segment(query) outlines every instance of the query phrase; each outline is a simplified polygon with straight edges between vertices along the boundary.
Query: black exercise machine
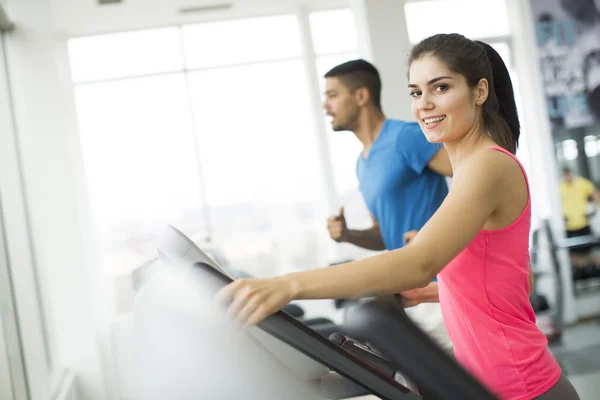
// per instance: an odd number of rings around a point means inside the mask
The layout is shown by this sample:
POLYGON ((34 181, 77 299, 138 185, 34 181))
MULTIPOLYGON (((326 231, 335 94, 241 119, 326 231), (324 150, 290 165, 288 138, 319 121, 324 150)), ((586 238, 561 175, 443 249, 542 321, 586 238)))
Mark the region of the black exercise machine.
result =
MULTIPOLYGON (((330 335, 319 333, 304 323, 293 307, 286 310, 296 314, 296 318, 290 315, 285 309, 271 316, 249 331, 249 335, 262 344, 263 348, 289 368, 299 382, 311 382, 312 386, 318 389, 319 396, 331 399, 343 399, 371 393, 382 399, 417 399, 422 398, 430 400, 459 399, 471 399, 486 400, 495 398, 488 390, 436 344, 408 318, 398 296, 388 296, 382 298, 356 299, 351 301, 352 305, 344 307, 346 315, 342 332, 337 331, 330 335)), ((203 297, 212 298, 220 288, 238 278, 210 257, 180 231, 173 227, 168 227, 158 252, 161 259, 180 271, 176 274, 195 286, 197 282, 203 297), (206 293, 207 287, 212 289, 214 293, 206 293)), ((169 318, 178 308, 166 299, 157 298, 152 289, 141 296, 140 309, 154 314, 157 307, 170 309, 160 319, 169 318)), ((148 321, 151 325, 156 318, 152 315, 148 321)), ((153 283, 163 282, 158 276, 153 283)))
MULTIPOLYGON (((416 326, 406 315, 397 297, 390 297, 363 300, 360 305, 353 307, 349 324, 359 335, 364 327, 390 332, 386 336, 372 339, 377 352, 343 335, 335 335, 329 340, 317 333, 283 311, 278 312, 260 323, 258 328, 335 372, 314 383, 329 398, 362 394, 359 390, 353 394, 351 389, 361 388, 366 392, 384 399, 438 399, 486 400, 497 399, 486 388, 452 359, 416 326), (396 373, 401 373, 417 385, 421 393, 417 394, 400 384, 394 377, 396 373), (336 393, 330 388, 338 386, 336 393)), ((193 267, 199 279, 217 281, 221 287, 233 281, 206 263, 195 263, 193 267)))

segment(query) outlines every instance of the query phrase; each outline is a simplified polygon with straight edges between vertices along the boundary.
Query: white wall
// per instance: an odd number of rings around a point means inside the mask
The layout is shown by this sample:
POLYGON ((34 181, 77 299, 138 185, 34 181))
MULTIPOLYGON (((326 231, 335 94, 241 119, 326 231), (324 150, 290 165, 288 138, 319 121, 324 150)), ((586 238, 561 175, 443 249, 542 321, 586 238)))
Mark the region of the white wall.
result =
MULTIPOLYGON (((27 202, 25 211, 30 216, 32 236, 31 244, 37 264, 39 279, 45 289, 42 294, 45 314, 52 323, 50 327, 50 341, 56 343, 58 350, 53 365, 61 364, 74 370, 81 379, 83 398, 109 399, 101 366, 101 355, 96 328, 98 320, 94 305, 96 285, 90 283, 95 278, 93 264, 86 256, 89 248, 86 239, 88 217, 86 212, 74 104, 67 66, 65 38, 56 33, 52 21, 49 1, 20 0, 8 2, 6 9, 17 28, 7 38, 7 54, 11 87, 13 95, 18 150, 21 157, 27 202)), ((34 395, 34 399, 44 399, 40 396, 34 395)), ((52 388, 39 388, 46 392, 52 388)), ((29 362, 28 369, 35 369, 29 362)))
MULTIPOLYGON (((27 285, 31 282, 28 276, 10 271, 15 267, 12 263, 17 257, 8 251, 14 249, 7 239, 7 234, 15 225, 8 226, 9 221, 19 224, 22 220, 16 208, 22 201, 22 195, 13 192, 18 190, 18 173, 15 177, 14 134, 11 114, 12 110, 6 75, 6 64, 4 54, 4 33, 0 33, 0 398, 21 400, 26 398, 27 394, 24 359, 21 349, 22 338, 19 334, 19 327, 17 319, 17 300, 14 296, 18 287, 23 284, 27 285), (7 187, 10 183, 15 185, 9 194, 7 187), (8 210, 17 215, 6 216, 8 210)), ((27 304, 35 311, 37 306, 34 301, 27 304)), ((27 306, 21 302, 20 306, 27 306)))
POLYGON ((5 328, 2 320, 2 316, 0 313, 0 397, 3 399, 14 400, 13 391, 10 371, 10 365, 8 349, 6 345, 6 339, 4 333, 5 328))
POLYGON ((382 108, 388 118, 396 118, 414 121, 411 111, 411 104, 407 86, 407 61, 411 46, 405 21, 404 2, 396 0, 351 0, 350 4, 354 12, 359 36, 359 50, 362 57, 374 63, 380 72, 382 83, 382 108))
POLYGON ((2 314, 4 338, 13 381, 13 395, 19 399, 25 399, 28 394, 27 382, 29 385, 29 394, 34 398, 41 398, 47 393, 48 379, 47 369, 50 354, 46 353, 43 319, 43 314, 40 309, 40 300, 35 289, 37 277, 31 250, 26 209, 26 200, 22 188, 23 181, 19 162, 18 139, 15 134, 11 94, 7 74, 5 51, 6 38, 3 33, 0 51, 0 216, 2 220, 0 224, 0 252, 2 253, 0 263, 0 310, 2 314))

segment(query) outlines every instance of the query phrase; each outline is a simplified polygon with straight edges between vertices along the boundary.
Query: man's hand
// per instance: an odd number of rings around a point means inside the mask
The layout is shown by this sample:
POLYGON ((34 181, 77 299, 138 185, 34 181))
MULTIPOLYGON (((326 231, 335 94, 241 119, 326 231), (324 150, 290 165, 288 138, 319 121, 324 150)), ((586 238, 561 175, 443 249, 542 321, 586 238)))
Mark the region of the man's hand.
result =
POLYGON ((406 308, 413 307, 421 303, 422 295, 420 292, 421 289, 412 289, 410 290, 404 291, 400 293, 401 296, 403 300, 403 306, 406 308))
POLYGON ((340 207, 339 215, 335 216, 329 217, 327 222, 327 226, 330 237, 337 242, 342 242, 346 241, 348 234, 348 230, 346 222, 344 215, 344 207, 340 207))
POLYGON ((406 232, 403 237, 403 240, 405 244, 409 244, 416 236, 418 232, 417 230, 412 230, 407 232, 406 232))
POLYGON ((433 282, 425 287, 408 290, 401 292, 400 294, 403 299, 403 303, 405 308, 412 307, 422 303, 430 302, 439 302, 439 297, 438 286, 437 282, 433 282))

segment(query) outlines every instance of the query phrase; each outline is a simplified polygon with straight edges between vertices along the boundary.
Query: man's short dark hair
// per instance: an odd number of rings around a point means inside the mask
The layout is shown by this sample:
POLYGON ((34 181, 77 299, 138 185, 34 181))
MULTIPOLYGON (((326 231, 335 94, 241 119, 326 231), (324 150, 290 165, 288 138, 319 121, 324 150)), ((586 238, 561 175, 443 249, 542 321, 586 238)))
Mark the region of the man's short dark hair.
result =
POLYGON ((326 78, 338 78, 353 92, 357 89, 363 87, 367 88, 373 102, 377 108, 381 110, 381 82, 379 73, 375 66, 363 59, 356 59, 340 64, 328 71, 324 76, 326 78))
POLYGON ((563 175, 564 174, 571 174, 572 172, 571 168, 566 166, 562 168, 563 175))

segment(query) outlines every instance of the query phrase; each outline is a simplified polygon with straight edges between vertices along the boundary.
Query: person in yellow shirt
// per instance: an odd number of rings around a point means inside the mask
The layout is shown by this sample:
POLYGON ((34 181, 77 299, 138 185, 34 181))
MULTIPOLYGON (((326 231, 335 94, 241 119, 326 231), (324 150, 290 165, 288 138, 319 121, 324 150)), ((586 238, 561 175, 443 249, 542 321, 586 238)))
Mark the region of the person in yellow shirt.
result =
MULTIPOLYGON (((593 182, 581 176, 574 176, 570 168, 567 167, 563 169, 563 178, 559 185, 560 194, 562 202, 562 207, 566 225, 566 233, 568 238, 581 236, 592 235, 592 231, 590 225, 588 210, 588 204, 593 201, 600 206, 600 193, 596 188, 593 182)), ((571 251, 571 260, 574 267, 585 267, 589 262, 588 257, 590 253, 590 248, 584 248, 571 251)))

